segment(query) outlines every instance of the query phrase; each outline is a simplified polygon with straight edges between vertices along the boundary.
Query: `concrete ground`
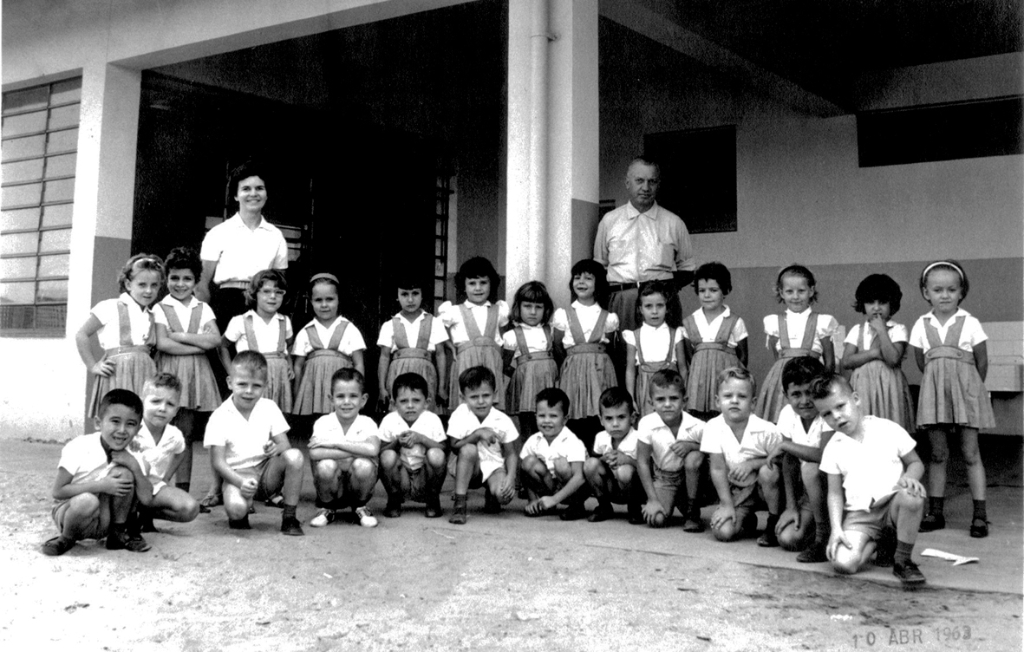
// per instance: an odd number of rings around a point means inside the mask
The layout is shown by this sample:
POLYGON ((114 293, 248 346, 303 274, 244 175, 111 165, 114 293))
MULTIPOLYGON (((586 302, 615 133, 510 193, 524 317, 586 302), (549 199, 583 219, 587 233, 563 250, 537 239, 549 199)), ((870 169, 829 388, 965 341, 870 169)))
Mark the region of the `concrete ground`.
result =
MULTIPOLYGON (((294 539, 278 535, 279 510, 259 506, 251 532, 229 532, 222 509, 187 524, 157 523, 162 532, 148 536, 154 550, 142 555, 107 551, 95 544, 81 544, 60 559, 42 557, 37 546, 54 533, 49 517, 49 492, 60 451, 59 444, 0 441, 0 500, 5 507, 0 573, 6 586, 0 629, 0 649, 31 641, 36 649, 270 650, 391 649, 699 649, 762 650, 870 648, 1020 650, 1024 548, 1020 439, 1002 438, 982 444, 989 475, 990 537, 980 540, 968 537, 970 502, 961 468, 951 467, 946 530, 921 535, 914 554, 928 580, 927 589, 906 594, 888 569, 870 567, 852 578, 835 576, 828 564, 797 564, 792 553, 757 547, 752 539, 723 545, 707 534, 686 534, 678 527, 657 530, 626 524, 625 516, 602 524, 524 518, 519 500, 498 517, 481 514, 482 495, 471 496, 469 523, 462 527, 422 517, 422 506, 410 504, 399 520, 381 517, 385 497, 380 485, 371 503, 382 523, 372 531, 341 523, 322 529, 306 528, 306 538, 294 539), (962 566, 918 555, 927 547, 981 558, 979 562, 962 566)), ((299 514, 305 525, 314 513, 312 481, 307 472, 299 514)), ((209 463, 198 447, 193 495, 205 488, 209 463)), ((449 514, 451 502, 446 495, 441 503, 449 514)))

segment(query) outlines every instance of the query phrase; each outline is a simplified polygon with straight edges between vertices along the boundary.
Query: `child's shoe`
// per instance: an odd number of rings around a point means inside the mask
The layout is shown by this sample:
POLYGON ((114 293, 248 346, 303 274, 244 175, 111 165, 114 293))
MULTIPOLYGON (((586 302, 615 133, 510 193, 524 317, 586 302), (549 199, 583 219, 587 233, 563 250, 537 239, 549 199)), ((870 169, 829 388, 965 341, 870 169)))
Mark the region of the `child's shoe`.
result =
POLYGON ((757 540, 757 546, 765 548, 779 547, 779 542, 773 526, 765 529, 757 540))
POLYGON ((109 550, 127 550, 131 552, 145 552, 151 549, 151 545, 147 543, 141 534, 130 534, 125 525, 112 525, 110 530, 106 538, 106 548, 109 550))
POLYGON ((594 523, 601 522, 611 519, 614 515, 614 509, 612 505, 609 501, 600 501, 598 505, 588 519, 588 522, 594 523))
POLYGON ((487 514, 499 514, 502 510, 502 506, 496 497, 489 491, 485 491, 485 503, 482 511, 487 514))
POLYGON ((588 516, 584 503, 581 501, 574 501, 568 505, 564 511, 559 516, 560 520, 565 521, 575 521, 589 517, 588 516))
POLYGON ((919 532, 930 532, 943 529, 945 528, 945 520, 943 514, 930 512, 921 521, 919 528, 919 532))
POLYGON ((370 528, 378 526, 378 521, 372 514, 369 508, 365 506, 355 507, 354 512, 360 526, 370 528))
POLYGON ((290 536, 304 536, 304 533, 301 527, 301 525, 297 518, 287 516, 282 519, 281 530, 282 534, 290 536))
POLYGON ((41 547, 41 550, 44 555, 51 556, 61 556, 75 546, 75 541, 62 535, 47 540, 41 547))
POLYGON ((402 501, 398 499, 389 498, 386 506, 383 512, 383 516, 390 518, 397 518, 401 516, 402 512, 402 501))
POLYGON ((696 533, 703 532, 705 529, 699 509, 690 509, 685 518, 682 528, 684 532, 691 533, 696 533))
POLYGON ((138 525, 140 533, 157 533, 158 531, 154 523, 152 513, 148 511, 140 511, 138 514, 138 525))
POLYGON ((439 518, 444 514, 440 504, 440 500, 438 496, 433 496, 426 501, 426 506, 424 514, 426 518, 439 518))
POLYGON ((975 518, 972 521, 969 532, 972 538, 983 538, 987 537, 989 533, 988 527, 988 523, 985 519, 975 518))
POLYGON ((321 508, 311 520, 309 524, 312 527, 323 527, 335 521, 337 516, 336 511, 328 508, 321 508))
POLYGON ((826 549, 828 545, 824 542, 814 542, 807 548, 799 553, 796 557, 797 563, 822 563, 828 561, 826 549))
POLYGON ((250 530, 251 528, 248 518, 248 513, 240 519, 229 519, 228 521, 229 529, 236 530, 250 530))
POLYGON ((642 505, 639 503, 632 502, 628 504, 628 522, 632 525, 641 525, 645 524, 645 520, 643 516, 642 505))
POLYGON ((913 587, 922 585, 926 583, 926 579, 916 564, 912 560, 908 560, 901 564, 895 564, 893 567, 893 575, 897 577, 905 587, 913 587))
POLYGON ((449 519, 450 524, 466 524, 468 519, 467 512, 467 506, 468 500, 466 495, 453 495, 454 505, 453 515, 449 519))
POLYGON ((284 508, 284 496, 280 493, 276 493, 265 500, 265 505, 271 507, 284 508))

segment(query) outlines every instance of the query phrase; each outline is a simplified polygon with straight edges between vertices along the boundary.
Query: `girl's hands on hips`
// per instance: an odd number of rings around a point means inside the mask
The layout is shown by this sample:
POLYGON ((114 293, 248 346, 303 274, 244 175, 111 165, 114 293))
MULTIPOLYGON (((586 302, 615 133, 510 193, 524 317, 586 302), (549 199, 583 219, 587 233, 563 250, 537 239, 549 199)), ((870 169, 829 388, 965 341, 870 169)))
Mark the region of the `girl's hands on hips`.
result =
POLYGON ((113 373, 115 369, 114 363, 110 359, 104 358, 95 363, 89 370, 93 375, 101 377, 110 377, 113 373))

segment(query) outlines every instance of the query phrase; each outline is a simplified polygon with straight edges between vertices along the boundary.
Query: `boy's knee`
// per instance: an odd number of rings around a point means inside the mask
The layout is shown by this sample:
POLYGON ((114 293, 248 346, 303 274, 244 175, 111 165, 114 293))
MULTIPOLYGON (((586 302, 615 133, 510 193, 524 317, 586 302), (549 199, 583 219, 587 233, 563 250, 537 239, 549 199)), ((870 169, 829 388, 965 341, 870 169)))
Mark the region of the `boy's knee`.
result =
POLYGON ((108 477, 115 478, 121 480, 128 480, 134 483, 135 478, 131 471, 125 467, 121 466, 114 466, 108 473, 108 477))
POLYGON ((352 475, 361 482, 365 482, 371 478, 376 479, 377 475, 377 468, 375 464, 368 459, 359 458, 352 461, 352 475))
POLYGON ((554 471, 556 476, 564 482, 572 476, 572 469, 568 461, 563 458, 554 459, 554 471))
POLYGON ((901 489, 896 495, 894 499, 898 508, 903 511, 918 511, 923 512, 925 504, 925 499, 919 496, 911 495, 906 489, 901 489))
POLYGON ((839 546, 832 561, 832 565, 835 571, 842 574, 854 574, 860 570, 861 560, 860 551, 846 548, 843 546, 839 546))
POLYGON ((584 461, 583 471, 585 476, 589 479, 597 478, 601 474, 602 466, 602 462, 599 458, 589 457, 584 461))
POLYGON ((712 526, 712 534, 719 542, 731 542, 737 537, 738 529, 730 521, 717 527, 712 526))
POLYGON ((321 460, 316 462, 315 467, 315 474, 317 479, 323 481, 328 481, 333 479, 337 473, 338 466, 336 460, 321 460))
POLYGON ((184 522, 190 522, 196 519, 200 512, 199 502, 191 498, 184 503, 179 511, 179 513, 184 522))
POLYGON ((389 449, 381 452, 379 457, 381 470, 390 471, 395 467, 399 460, 399 455, 395 450, 389 449))
POLYGON ((304 463, 304 457, 301 451, 292 447, 280 455, 288 467, 292 469, 301 469, 304 463))
POLYGON ((99 496, 92 493, 83 493, 72 497, 68 502, 67 515, 73 515, 76 520, 95 518, 98 514, 100 509, 101 503, 99 496))
POLYGON ((700 470, 705 458, 704 454, 699 451, 692 451, 686 455, 684 459, 684 467, 688 473, 698 472, 700 470))
POLYGON ((804 533, 799 530, 793 525, 788 525, 778 536, 778 540, 780 545, 783 549, 791 552, 800 550, 803 546, 804 540, 804 533))
POLYGON ((547 474, 547 469, 543 462, 538 457, 530 455, 521 460, 520 469, 523 471, 534 479, 537 479, 542 473, 547 474))
POLYGON ((634 477, 635 472, 633 467, 628 465, 619 466, 615 471, 615 476, 620 485, 625 486, 631 483, 634 477))
POLYGON ((460 460, 474 461, 478 460, 478 450, 476 444, 464 444, 459 450, 458 456, 460 460))
POLYGON ((440 448, 433 448, 426 451, 426 461, 427 465, 436 469, 442 469, 446 466, 447 460, 444 450, 440 448))
POLYGON ((248 515, 249 507, 247 501, 239 495, 237 496, 229 496, 224 494, 224 503, 225 511, 229 519, 234 520, 240 520, 248 515))

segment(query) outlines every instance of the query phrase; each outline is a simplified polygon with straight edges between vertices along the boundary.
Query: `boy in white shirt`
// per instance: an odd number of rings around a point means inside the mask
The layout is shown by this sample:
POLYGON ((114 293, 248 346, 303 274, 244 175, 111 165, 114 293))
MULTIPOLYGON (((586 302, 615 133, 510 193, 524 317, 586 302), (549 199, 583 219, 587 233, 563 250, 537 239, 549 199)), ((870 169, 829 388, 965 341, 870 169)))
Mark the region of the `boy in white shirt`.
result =
POLYGON ((777 424, 783 440, 769 457, 769 465, 775 465, 778 458, 782 457, 782 475, 785 497, 785 508, 776 527, 776 532, 780 545, 787 550, 802 550, 796 558, 799 563, 821 563, 827 561, 826 548, 830 532, 828 523, 826 478, 819 470, 822 451, 834 432, 817 413, 811 391, 812 381, 825 373, 824 366, 815 358, 807 356, 790 359, 783 368, 782 384, 788 403, 780 412, 777 424), (807 545, 812 536, 814 542, 807 545))
POLYGON ((182 461, 186 443, 182 432, 175 426, 170 424, 178 411, 182 386, 180 380, 171 373, 161 372, 144 383, 142 425, 129 446, 130 450, 144 459, 147 466, 147 474, 153 489, 153 502, 148 508, 139 507, 141 532, 156 532, 152 519, 156 518, 177 522, 190 522, 196 518, 199 512, 199 503, 186 492, 169 484, 182 461))
POLYGON ((440 419, 436 414, 427 410, 430 400, 428 381, 418 373, 403 373, 396 377, 390 392, 394 409, 383 418, 377 433, 381 443, 380 456, 380 477, 388 496, 388 502, 383 514, 392 519, 401 515, 403 501, 407 497, 414 501, 426 503, 425 517, 436 518, 442 515, 439 497, 446 475, 447 460, 445 431, 440 419))
POLYGON ((634 411, 632 398, 624 388, 614 387, 605 390, 599 398, 600 416, 604 430, 596 435, 593 450, 596 456, 588 458, 584 464, 584 474, 591 489, 598 500, 598 506, 588 518, 588 522, 602 522, 614 516, 613 503, 627 504, 629 523, 634 524, 643 524, 642 504, 647 501, 642 492, 641 483, 635 479, 637 464, 637 431, 632 427, 634 411))
POLYGON ((449 421, 448 432, 449 443, 454 455, 454 512, 449 522, 455 524, 465 524, 467 520, 468 489, 486 485, 484 513, 497 513, 514 498, 519 459, 514 443, 520 436, 511 419, 495 407, 496 378, 487 367, 478 366, 469 368, 462 372, 458 379, 464 402, 454 411, 449 421))
POLYGON ((267 382, 268 370, 266 358, 256 351, 243 351, 232 360, 228 385, 232 395, 210 415, 204 439, 204 447, 210 449, 211 462, 216 472, 223 480, 223 498, 230 529, 251 530, 248 515, 254 499, 265 499, 280 490, 283 496, 283 511, 281 531, 285 535, 300 536, 304 534, 296 515, 305 458, 299 450, 291 447, 287 434, 289 427, 281 411, 273 401, 262 397, 267 382))
POLYGON ((836 431, 823 452, 820 467, 828 476, 828 509, 831 525, 827 554, 836 571, 845 574, 856 573, 870 558, 884 529, 895 528, 897 541, 892 572, 907 588, 925 584, 925 578, 911 557, 924 511, 926 492, 920 480, 925 468, 915 450, 915 442, 903 428, 892 421, 864 414, 858 397, 846 379, 836 374, 816 379, 812 387, 815 406, 828 425, 836 431))
POLYGON ((719 498, 719 506, 712 515, 711 524, 713 534, 719 541, 732 541, 756 529, 756 509, 767 502, 768 516, 767 525, 757 544, 763 547, 778 546, 775 530, 780 513, 779 474, 777 469, 768 464, 768 456, 780 443, 782 438, 775 425, 752 414, 755 397, 755 383, 749 371, 738 367, 724 369, 718 376, 717 400, 721 414, 709 421, 705 428, 701 449, 710 456, 711 478, 719 498))
POLYGON ((526 515, 532 517, 554 514, 558 504, 565 503, 567 509, 560 514, 560 519, 564 521, 578 520, 587 516, 584 504, 588 494, 582 468, 587 457, 585 445, 565 425, 570 400, 562 390, 553 387, 541 390, 536 397, 536 419, 539 431, 530 437, 524 445, 521 452, 522 481, 529 495, 530 500, 525 509, 526 515))
POLYGON ((357 369, 343 368, 336 371, 331 377, 331 391, 335 412, 321 417, 315 422, 309 445, 309 455, 313 463, 318 512, 310 522, 312 527, 323 527, 337 520, 337 512, 347 506, 352 507, 355 520, 363 527, 374 527, 379 523, 367 506, 378 478, 378 456, 381 449, 377 426, 372 419, 359 413, 367 401, 364 377, 357 369))
POLYGON ((701 467, 704 457, 700 449, 705 423, 684 411, 685 395, 685 380, 675 369, 657 371, 651 378, 649 388, 650 399, 654 406, 654 412, 642 418, 637 429, 637 461, 640 480, 648 499, 642 510, 645 521, 652 527, 664 527, 677 506, 686 515, 683 528, 687 533, 704 531, 697 500, 701 467), (688 508, 684 511, 682 501, 677 498, 678 492, 685 487, 688 508))

